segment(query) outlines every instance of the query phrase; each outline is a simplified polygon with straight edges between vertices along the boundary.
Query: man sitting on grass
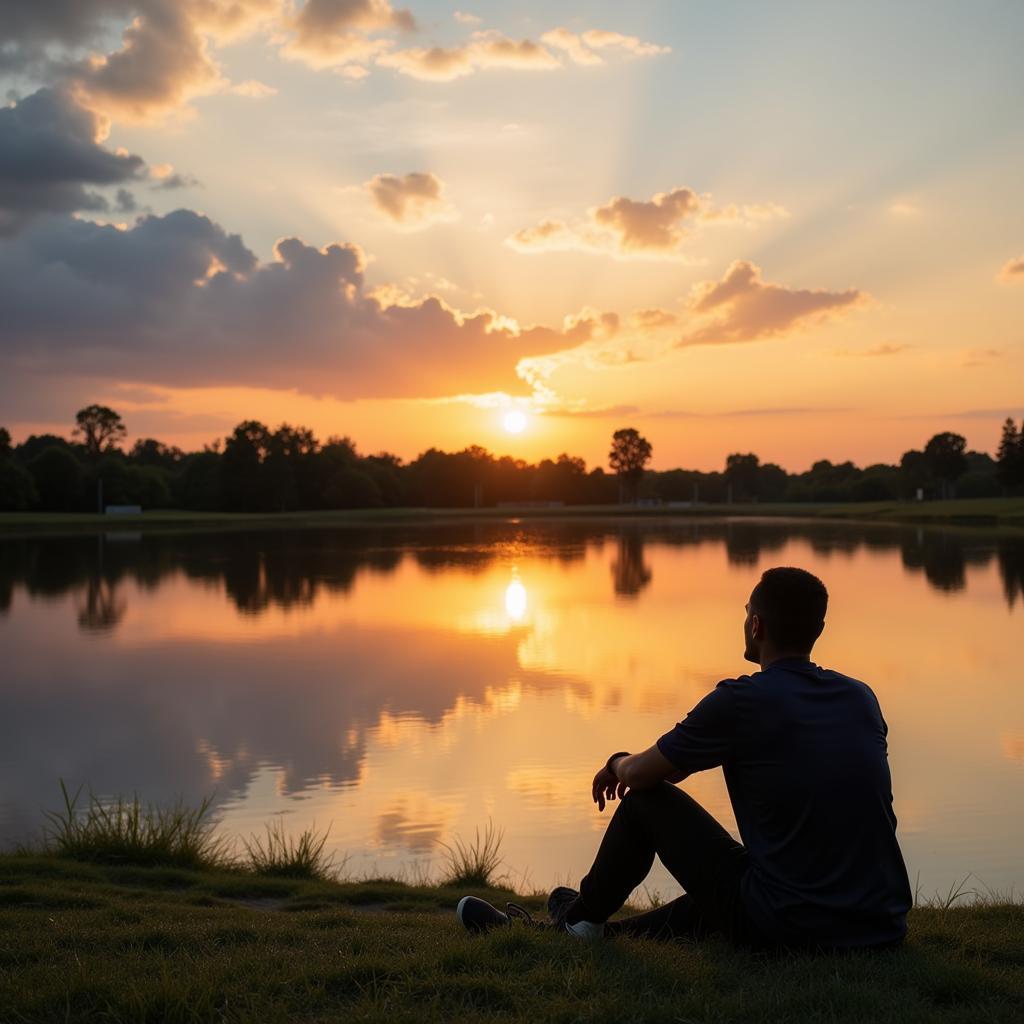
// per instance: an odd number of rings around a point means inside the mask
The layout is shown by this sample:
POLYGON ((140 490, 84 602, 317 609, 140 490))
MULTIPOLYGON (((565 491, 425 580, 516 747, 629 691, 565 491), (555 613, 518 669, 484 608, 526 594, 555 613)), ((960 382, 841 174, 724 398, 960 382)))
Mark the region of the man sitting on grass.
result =
MULTIPOLYGON (((777 568, 766 571, 750 596, 744 623, 745 659, 760 665, 759 673, 721 681, 686 717, 642 754, 613 753, 593 779, 592 796, 602 812, 606 802, 621 798, 590 870, 576 890, 560 886, 549 896, 548 911, 555 926, 583 939, 622 934, 658 938, 699 938, 716 931, 743 945, 836 948, 886 946, 903 940, 912 895, 897 839, 886 744, 887 729, 875 694, 863 683, 812 663, 809 654, 823 629, 828 594, 821 580, 800 568, 777 568), (722 765, 742 844, 738 842, 697 802, 673 785, 696 772, 722 765), (612 923, 608 920, 649 873, 656 854, 686 892, 680 898, 648 912, 612 923)), ((471 932, 508 922, 521 909, 511 903, 509 916, 475 897, 460 900, 457 916, 471 932)))

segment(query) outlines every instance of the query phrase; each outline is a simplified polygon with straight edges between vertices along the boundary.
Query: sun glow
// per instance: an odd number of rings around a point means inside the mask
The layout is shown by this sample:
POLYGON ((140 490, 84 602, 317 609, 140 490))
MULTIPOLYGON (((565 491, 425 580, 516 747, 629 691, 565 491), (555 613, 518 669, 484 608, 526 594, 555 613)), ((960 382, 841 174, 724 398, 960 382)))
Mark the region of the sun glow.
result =
POLYGON ((514 409, 507 412, 503 419, 504 429, 511 434, 520 434, 525 430, 528 424, 528 419, 525 413, 520 410, 514 409))
POLYGON ((513 580, 509 583, 505 593, 505 606, 508 617, 515 622, 519 622, 524 618, 527 608, 527 591, 517 575, 514 575, 513 580))

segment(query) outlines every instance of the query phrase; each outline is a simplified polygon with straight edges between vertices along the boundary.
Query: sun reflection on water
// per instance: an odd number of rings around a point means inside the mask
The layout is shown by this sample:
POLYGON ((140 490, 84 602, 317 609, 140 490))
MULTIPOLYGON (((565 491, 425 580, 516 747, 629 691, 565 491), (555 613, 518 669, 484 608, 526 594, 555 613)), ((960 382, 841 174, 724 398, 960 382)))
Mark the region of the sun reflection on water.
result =
POLYGON ((526 589, 523 583, 519 580, 517 570, 513 568, 513 579, 508 585, 505 592, 505 606, 508 617, 515 622, 521 622, 526 615, 528 599, 526 589))

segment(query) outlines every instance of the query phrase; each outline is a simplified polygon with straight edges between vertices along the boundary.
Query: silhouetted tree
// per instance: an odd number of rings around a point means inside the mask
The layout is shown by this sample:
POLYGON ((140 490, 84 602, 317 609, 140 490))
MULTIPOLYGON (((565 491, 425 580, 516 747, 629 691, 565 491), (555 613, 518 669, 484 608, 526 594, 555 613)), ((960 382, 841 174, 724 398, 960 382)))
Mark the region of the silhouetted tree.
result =
POLYGON ((6 428, 0 427, 0 459, 7 459, 12 453, 11 438, 9 433, 6 428))
POLYGON ((82 487, 83 483, 82 471, 77 459, 68 448, 51 447, 44 451, 30 462, 27 468, 33 479, 39 498, 40 507, 46 511, 74 511, 80 508, 83 495, 82 487))
POLYGON ((102 453, 116 447, 116 443, 124 438, 126 429, 120 415, 109 407, 93 404, 78 411, 75 418, 76 424, 73 433, 81 438, 87 453, 90 457, 96 457, 102 453))
POLYGON ((924 456, 931 474, 941 482, 943 498, 952 495, 955 483, 967 470, 967 460, 965 455, 966 439, 960 435, 949 432, 943 432, 932 437, 927 443, 924 450, 924 456))
POLYGON ((997 477, 1001 485, 1007 489, 1014 489, 1024 482, 1024 420, 1020 431, 1016 428, 1014 420, 1008 417, 1004 423, 997 455, 997 477))
POLYGON ((623 494, 634 500, 644 473, 644 469, 652 454, 652 445, 633 428, 624 428, 614 432, 609 457, 609 464, 620 480, 623 494))
POLYGON ((22 466, 10 458, 0 460, 0 511, 28 511, 38 502, 38 495, 32 475, 22 466))
POLYGON ((49 448, 55 447, 74 452, 73 446, 69 443, 67 439, 56 435, 46 434, 42 435, 31 435, 14 449, 14 458, 25 465, 49 448))
POLYGON ((270 430, 259 421, 251 420, 240 423, 226 440, 222 462, 222 478, 226 508, 236 511, 268 511, 272 506, 272 497, 267 491, 266 484, 267 478, 263 471, 263 464, 269 453, 271 438, 270 430))
POLYGON ((732 498, 740 500, 755 500, 759 495, 759 475, 760 465, 758 456, 751 453, 746 454, 734 453, 727 457, 724 475, 728 486, 731 490, 732 498))
POLYGON ((781 501, 785 496, 788 483, 788 476, 784 469, 773 463, 769 463, 760 465, 757 476, 758 498, 768 501, 781 501))
POLYGON ((900 462, 900 473, 901 489, 904 497, 915 499, 919 490, 927 496, 932 480, 930 469, 923 452, 918 450, 909 450, 902 455, 900 462))
POLYGON ((225 507, 223 496, 222 473, 222 458, 216 451, 209 450, 185 456, 178 489, 183 508, 207 511, 219 510, 225 507))
POLYGON ((176 468, 180 463, 183 457, 183 453, 179 448, 166 445, 159 441, 151 438, 137 440, 129 453, 129 458, 140 465, 151 466, 158 466, 168 470, 176 468))

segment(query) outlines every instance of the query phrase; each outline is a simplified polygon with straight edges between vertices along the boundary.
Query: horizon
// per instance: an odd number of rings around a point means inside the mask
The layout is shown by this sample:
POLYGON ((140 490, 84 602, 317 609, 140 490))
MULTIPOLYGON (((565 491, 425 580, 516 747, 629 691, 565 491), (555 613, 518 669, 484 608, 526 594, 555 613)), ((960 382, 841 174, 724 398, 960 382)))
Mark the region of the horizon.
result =
POLYGON ((970 449, 994 455, 1004 420, 1024 413, 1024 211, 1017 179, 1024 152, 1015 109, 1024 79, 1015 44, 1024 32, 1024 8, 1011 4, 800 5, 565 4, 555 17, 541 4, 360 1, 356 4, 99 0, 87 6, 26 6, 8 25, 0 62, 0 281, 1 421, 14 437, 71 433, 70 411, 94 402, 116 408, 136 437, 195 450, 248 417, 351 437, 360 451, 391 451, 407 462, 431 445, 449 452, 475 445, 533 463, 565 451, 605 468, 612 431, 633 425, 654 444, 653 469, 720 470, 729 452, 751 452, 795 475, 818 461, 891 464, 941 430, 963 434, 970 449))
MULTIPOLYGON (((614 475, 608 454, 600 461, 593 462, 572 451, 542 453, 531 459, 473 444, 460 449, 446 449, 430 444, 420 448, 414 456, 406 457, 382 448, 360 445, 357 440, 346 435, 319 436, 313 431, 316 447, 320 449, 335 441, 350 442, 359 458, 396 456, 402 465, 410 465, 431 450, 450 455, 458 454, 471 448, 481 448, 486 456, 496 459, 511 457, 533 467, 546 460, 555 461, 564 456, 583 459, 588 473, 599 468, 614 475)), ((772 464, 770 460, 761 458, 759 452, 724 452, 718 465, 707 468, 683 465, 659 465, 656 459, 657 447, 653 444, 650 462, 645 471, 656 473, 679 471, 707 474, 722 473, 730 456, 752 454, 758 457, 762 466, 772 464)), ((923 439, 918 445, 887 461, 858 463, 851 460, 835 460, 823 454, 806 467, 796 469, 777 463, 789 476, 798 476, 811 471, 816 464, 825 461, 837 466, 850 462, 861 471, 877 464, 899 468, 901 457, 911 451, 923 451, 928 439, 923 439)), ((170 448, 177 447, 159 438, 133 434, 126 426, 125 435, 117 442, 110 441, 106 453, 122 453, 129 457, 136 442, 156 441, 170 448)), ((225 442, 232 440, 230 432, 190 449, 180 449, 180 456, 185 457, 204 451, 223 451, 225 442)), ((52 434, 73 447, 85 449, 86 441, 76 438, 74 429, 52 434)), ((259 422, 271 432, 288 427, 302 429, 304 424, 267 424, 254 417, 241 422, 259 422)), ((975 449, 968 445, 964 454, 988 456, 995 464, 998 452, 975 449)), ((11 447, 16 449, 35 437, 52 435, 44 434, 10 439, 11 447)), ((614 440, 609 436, 608 447, 614 440)))

